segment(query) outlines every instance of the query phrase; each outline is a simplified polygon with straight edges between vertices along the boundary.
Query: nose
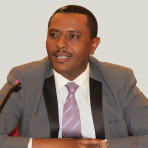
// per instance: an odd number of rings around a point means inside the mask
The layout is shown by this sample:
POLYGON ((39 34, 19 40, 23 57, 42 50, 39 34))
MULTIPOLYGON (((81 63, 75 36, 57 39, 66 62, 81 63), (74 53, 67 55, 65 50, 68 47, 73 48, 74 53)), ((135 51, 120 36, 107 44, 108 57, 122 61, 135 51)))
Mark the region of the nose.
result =
POLYGON ((66 40, 64 36, 60 36, 60 38, 58 40, 58 44, 57 45, 59 49, 67 49, 68 47, 67 41, 66 40))

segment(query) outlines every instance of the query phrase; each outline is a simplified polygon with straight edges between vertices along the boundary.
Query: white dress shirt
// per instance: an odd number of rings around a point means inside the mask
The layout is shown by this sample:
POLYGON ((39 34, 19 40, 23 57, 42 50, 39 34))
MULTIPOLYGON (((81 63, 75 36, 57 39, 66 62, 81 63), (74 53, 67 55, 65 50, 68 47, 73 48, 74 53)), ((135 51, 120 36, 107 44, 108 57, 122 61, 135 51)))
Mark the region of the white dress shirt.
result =
MULTIPOLYGON (((66 87, 64 86, 69 82, 74 82, 79 85, 79 86, 75 93, 75 97, 79 108, 80 117, 81 121, 81 127, 82 137, 85 138, 96 138, 95 133, 94 125, 93 122, 91 108, 90 103, 90 99, 89 82, 89 62, 86 69, 80 76, 79 75, 76 79, 72 81, 70 81, 54 70, 53 70, 55 81, 56 90, 58 102, 59 120, 59 124, 60 130, 59 128, 58 138, 62 138, 62 121, 63 109, 64 103, 68 95, 68 91, 66 87)), ((30 139, 28 146, 28 148, 31 148, 32 146, 32 139, 30 139)))

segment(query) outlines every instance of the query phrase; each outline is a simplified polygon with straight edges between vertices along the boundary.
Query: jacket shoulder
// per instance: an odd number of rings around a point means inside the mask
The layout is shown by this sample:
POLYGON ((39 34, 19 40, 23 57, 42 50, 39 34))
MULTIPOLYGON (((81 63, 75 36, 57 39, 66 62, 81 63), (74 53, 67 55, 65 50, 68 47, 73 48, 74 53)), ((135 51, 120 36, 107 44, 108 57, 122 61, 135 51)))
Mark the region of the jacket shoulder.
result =
POLYGON ((19 78, 30 79, 28 80, 33 79, 37 79, 44 76, 48 67, 50 63, 48 59, 48 57, 45 58, 41 60, 28 63, 23 65, 17 66, 11 69, 7 77, 7 80, 11 82, 12 80, 12 82, 16 80, 15 79, 19 78))
POLYGON ((97 69, 98 69, 99 72, 104 74, 115 76, 120 75, 124 75, 128 72, 126 71, 133 71, 129 68, 124 66, 119 65, 106 62, 103 62, 99 61, 95 58, 91 56, 89 62, 91 66, 97 69))
POLYGON ((48 66, 49 64, 48 56, 47 58, 46 56, 44 59, 37 61, 35 61, 21 65, 17 66, 12 68, 10 72, 13 71, 18 71, 22 73, 29 73, 29 72, 33 73, 41 69, 43 69, 43 68, 48 66))
POLYGON ((118 65, 105 62, 101 62, 99 61, 95 58, 91 56, 89 60, 90 66, 92 70, 92 74, 91 75, 97 80, 103 82, 103 84, 107 84, 110 88, 113 86, 114 86, 114 88, 120 87, 120 86, 124 85, 127 79, 136 83, 136 80, 133 72, 130 68, 118 65))

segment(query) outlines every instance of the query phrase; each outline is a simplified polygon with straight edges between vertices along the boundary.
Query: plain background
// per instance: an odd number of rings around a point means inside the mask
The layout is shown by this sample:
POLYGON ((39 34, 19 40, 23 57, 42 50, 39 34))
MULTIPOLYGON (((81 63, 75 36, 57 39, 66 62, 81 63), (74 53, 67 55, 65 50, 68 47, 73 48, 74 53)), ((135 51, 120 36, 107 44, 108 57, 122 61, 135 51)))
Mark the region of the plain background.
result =
POLYGON ((83 0, 46 0, 0 0, 0 89, 5 84, 7 75, 12 67, 24 64, 33 61, 40 60, 47 56, 45 44, 46 40, 47 32, 47 25, 50 17, 56 9, 65 5, 74 4, 83 6, 93 12, 96 17, 98 21, 98 35, 101 39, 101 42, 94 55, 98 60, 116 64, 128 67, 133 70, 138 82, 137 85, 144 94, 148 97, 148 60, 147 55, 148 51, 148 0, 88 0, 89 1, 83 0))

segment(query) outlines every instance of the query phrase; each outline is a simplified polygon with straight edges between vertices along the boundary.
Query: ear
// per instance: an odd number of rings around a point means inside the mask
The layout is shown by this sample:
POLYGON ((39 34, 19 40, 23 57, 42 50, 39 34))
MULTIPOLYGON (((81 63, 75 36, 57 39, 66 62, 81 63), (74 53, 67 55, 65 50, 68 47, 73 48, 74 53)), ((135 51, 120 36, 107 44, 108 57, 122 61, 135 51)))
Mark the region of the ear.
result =
POLYGON ((101 38, 97 37, 93 39, 92 40, 92 46, 91 53, 89 54, 93 55, 97 47, 100 43, 100 39, 101 38))

